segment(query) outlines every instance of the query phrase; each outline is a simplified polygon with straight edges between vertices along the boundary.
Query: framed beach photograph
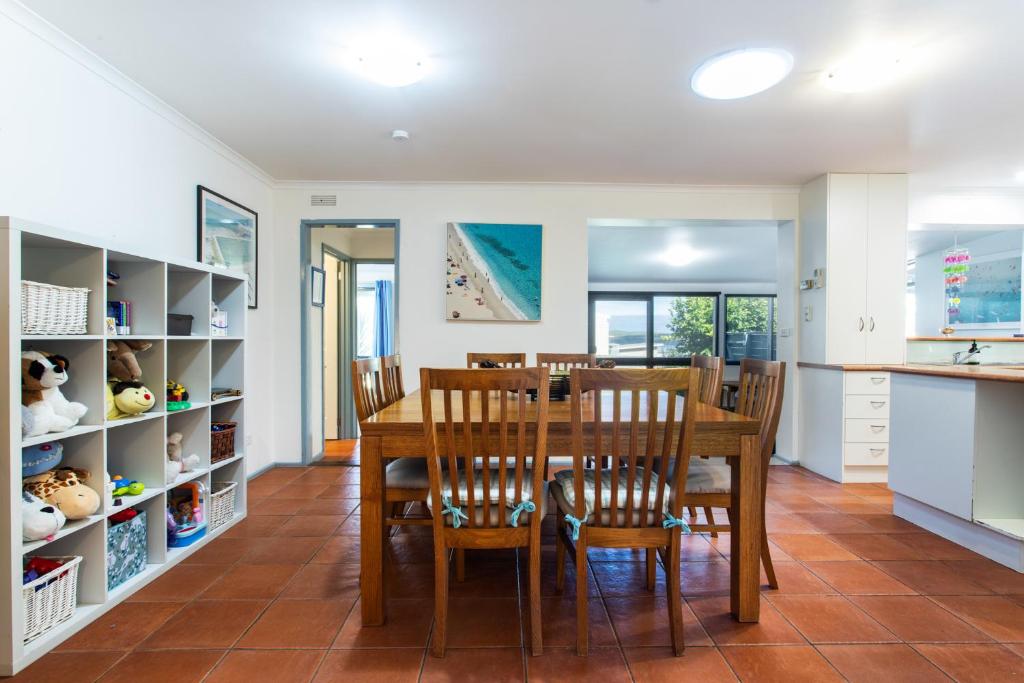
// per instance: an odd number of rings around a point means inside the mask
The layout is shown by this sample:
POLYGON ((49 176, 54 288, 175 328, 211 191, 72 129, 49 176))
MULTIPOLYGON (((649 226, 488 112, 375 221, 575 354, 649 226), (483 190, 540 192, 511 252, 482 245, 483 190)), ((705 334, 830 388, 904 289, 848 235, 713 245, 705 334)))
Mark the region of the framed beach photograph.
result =
POLYGON ((316 266, 311 266, 311 302, 313 306, 323 308, 325 300, 325 270, 316 266))
POLYGON ((541 320, 542 240, 543 229, 541 225, 521 224, 459 223, 449 222, 447 226, 446 298, 446 320, 535 322, 541 320))
POLYGON ((197 188, 197 225, 198 249, 197 260, 208 265, 243 271, 248 275, 248 308, 257 309, 258 261, 258 214, 251 210, 199 184, 197 188))

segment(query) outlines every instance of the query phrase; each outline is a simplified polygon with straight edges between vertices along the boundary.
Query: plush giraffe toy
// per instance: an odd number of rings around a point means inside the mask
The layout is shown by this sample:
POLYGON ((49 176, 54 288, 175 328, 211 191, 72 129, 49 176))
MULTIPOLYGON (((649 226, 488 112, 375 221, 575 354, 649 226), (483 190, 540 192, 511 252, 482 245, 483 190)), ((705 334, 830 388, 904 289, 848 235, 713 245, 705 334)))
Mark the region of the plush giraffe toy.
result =
POLYGON ((99 495, 91 488, 83 483, 91 476, 87 470, 62 467, 23 479, 23 490, 28 493, 58 508, 68 520, 83 519, 93 514, 98 510, 100 503, 99 495))

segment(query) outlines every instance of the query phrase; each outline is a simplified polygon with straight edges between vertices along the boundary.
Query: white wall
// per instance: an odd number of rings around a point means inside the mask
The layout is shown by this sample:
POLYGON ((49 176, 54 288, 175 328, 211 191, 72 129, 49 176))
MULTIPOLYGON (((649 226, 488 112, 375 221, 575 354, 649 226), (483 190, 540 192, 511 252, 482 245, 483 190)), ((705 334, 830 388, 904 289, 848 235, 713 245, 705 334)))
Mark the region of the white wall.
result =
MULTIPOLYGON (((275 341, 278 358, 298 358, 299 311, 293 306, 299 285, 299 226, 301 219, 396 219, 400 221, 398 346, 407 367, 464 367, 466 351, 579 351, 587 346, 587 220, 596 218, 663 219, 750 219, 793 220, 797 214, 796 191, 786 188, 713 188, 524 184, 428 184, 340 183, 287 185, 278 190, 275 201, 274 294, 278 312, 275 341), (544 227, 542 321, 535 323, 446 322, 444 318, 444 229, 447 221, 543 223, 544 227), (309 207, 309 194, 338 194, 337 207, 309 207)), ((275 363, 275 393, 278 418, 274 448, 281 461, 297 461, 301 446, 300 407, 300 379, 293 364, 275 363)), ((406 371, 407 391, 419 385, 414 372, 406 371)))
POLYGON ((249 316, 247 388, 251 396, 264 399, 246 401, 246 425, 253 442, 248 448, 250 471, 273 462, 273 392, 265 360, 273 357, 274 338, 270 332, 274 259, 269 255, 273 231, 273 193, 268 176, 15 2, 0 0, 0 80, 3 96, 0 115, 0 213, 125 243, 125 249, 161 256, 196 258, 196 184, 203 184, 257 211, 260 218, 260 309, 249 316))

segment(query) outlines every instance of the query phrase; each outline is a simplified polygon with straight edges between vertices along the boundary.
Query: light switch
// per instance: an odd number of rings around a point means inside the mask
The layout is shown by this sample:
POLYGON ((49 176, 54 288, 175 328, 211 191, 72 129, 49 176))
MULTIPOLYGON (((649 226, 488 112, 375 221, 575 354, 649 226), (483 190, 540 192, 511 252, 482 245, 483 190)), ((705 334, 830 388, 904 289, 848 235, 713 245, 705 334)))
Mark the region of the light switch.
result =
POLYGON ((803 315, 804 321, 808 322, 812 321, 813 317, 813 313, 812 306, 808 304, 803 307, 803 315))

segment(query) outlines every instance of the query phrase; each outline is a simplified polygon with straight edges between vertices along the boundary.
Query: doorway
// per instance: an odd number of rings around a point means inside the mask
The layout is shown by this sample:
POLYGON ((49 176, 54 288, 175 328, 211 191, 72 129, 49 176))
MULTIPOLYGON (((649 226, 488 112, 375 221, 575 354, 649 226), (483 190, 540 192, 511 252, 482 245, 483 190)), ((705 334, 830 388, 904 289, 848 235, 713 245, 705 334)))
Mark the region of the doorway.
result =
POLYGON ((353 454, 358 432, 351 387, 351 362, 357 358, 397 353, 397 221, 304 221, 301 226, 302 302, 302 462, 308 464, 321 460, 329 453, 332 461, 353 454), (313 280, 320 281, 322 269, 322 293, 313 291, 313 280))

